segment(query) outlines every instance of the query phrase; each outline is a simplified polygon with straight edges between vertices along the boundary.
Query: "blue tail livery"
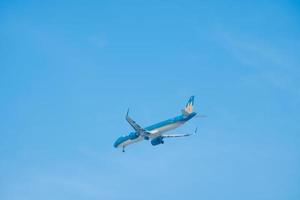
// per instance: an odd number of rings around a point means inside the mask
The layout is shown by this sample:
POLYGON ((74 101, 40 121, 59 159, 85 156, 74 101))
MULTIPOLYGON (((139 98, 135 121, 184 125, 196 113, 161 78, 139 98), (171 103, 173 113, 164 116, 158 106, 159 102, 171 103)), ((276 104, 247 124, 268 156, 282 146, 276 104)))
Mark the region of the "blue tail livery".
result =
MULTIPOLYGON (((144 128, 135 122, 129 115, 129 110, 127 111, 126 118, 127 122, 130 124, 134 131, 125 136, 121 136, 115 141, 114 146, 116 148, 122 148, 124 153, 126 147, 131 144, 144 140, 151 140, 151 144, 154 146, 161 144, 164 144, 164 139, 166 138, 185 137, 193 134, 166 134, 166 132, 176 128, 182 125, 197 115, 197 113, 193 112, 194 100, 194 96, 191 96, 188 101, 184 109, 182 109, 182 114, 173 118, 168 119, 144 128)), ((197 128, 195 131, 196 132, 197 128)))

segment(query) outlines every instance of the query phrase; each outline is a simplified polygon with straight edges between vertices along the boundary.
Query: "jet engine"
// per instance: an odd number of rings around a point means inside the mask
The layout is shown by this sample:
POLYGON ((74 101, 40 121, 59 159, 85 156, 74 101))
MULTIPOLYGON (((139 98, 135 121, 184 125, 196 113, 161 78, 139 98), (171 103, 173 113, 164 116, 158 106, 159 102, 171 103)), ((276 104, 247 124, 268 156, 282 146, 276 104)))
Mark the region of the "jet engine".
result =
POLYGON ((164 144, 163 137, 159 136, 151 140, 151 144, 154 146, 161 144, 164 144))

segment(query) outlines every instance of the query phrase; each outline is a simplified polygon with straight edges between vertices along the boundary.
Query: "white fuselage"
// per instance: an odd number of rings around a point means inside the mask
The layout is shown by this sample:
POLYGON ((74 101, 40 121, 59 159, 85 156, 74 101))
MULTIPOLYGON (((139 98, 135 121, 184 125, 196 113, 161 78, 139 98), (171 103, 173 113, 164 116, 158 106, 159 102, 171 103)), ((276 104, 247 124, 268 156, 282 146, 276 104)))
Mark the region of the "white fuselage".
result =
MULTIPOLYGON (((165 132, 169 131, 176 128, 180 126, 185 123, 183 121, 179 121, 171 124, 168 124, 152 130, 150 132, 149 139, 155 138, 156 137, 160 135, 165 132)), ((145 139, 144 138, 143 136, 142 136, 137 137, 139 138, 133 139, 134 140, 129 139, 120 144, 118 147, 122 147, 123 148, 131 144, 138 142, 145 139)))

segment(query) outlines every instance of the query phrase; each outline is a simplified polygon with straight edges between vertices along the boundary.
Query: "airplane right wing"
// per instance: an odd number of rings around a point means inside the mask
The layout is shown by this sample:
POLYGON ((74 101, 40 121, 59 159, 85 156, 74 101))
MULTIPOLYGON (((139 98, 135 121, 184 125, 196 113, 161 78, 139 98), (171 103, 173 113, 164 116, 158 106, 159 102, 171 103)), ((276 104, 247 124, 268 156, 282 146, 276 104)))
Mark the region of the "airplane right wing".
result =
POLYGON ((197 130, 197 127, 194 132, 195 133, 185 134, 162 134, 161 137, 166 138, 170 138, 183 137, 190 136, 196 134, 197 130))
POLYGON ((164 138, 173 138, 180 137, 184 137, 189 136, 194 134, 162 134, 164 135, 160 135, 164 138))

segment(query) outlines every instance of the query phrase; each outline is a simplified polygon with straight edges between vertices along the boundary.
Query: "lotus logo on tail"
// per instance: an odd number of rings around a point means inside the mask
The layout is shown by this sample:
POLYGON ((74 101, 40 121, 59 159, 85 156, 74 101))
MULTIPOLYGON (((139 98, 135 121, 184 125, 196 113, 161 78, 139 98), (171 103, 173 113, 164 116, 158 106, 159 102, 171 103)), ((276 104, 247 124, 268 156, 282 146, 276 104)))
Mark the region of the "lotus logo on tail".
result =
POLYGON ((185 112, 190 113, 194 112, 193 111, 194 97, 195 96, 191 96, 187 104, 186 105, 185 110, 184 108, 185 112))

